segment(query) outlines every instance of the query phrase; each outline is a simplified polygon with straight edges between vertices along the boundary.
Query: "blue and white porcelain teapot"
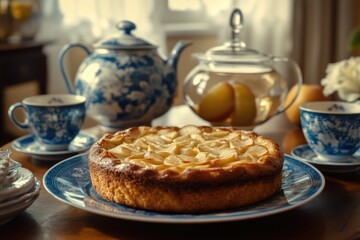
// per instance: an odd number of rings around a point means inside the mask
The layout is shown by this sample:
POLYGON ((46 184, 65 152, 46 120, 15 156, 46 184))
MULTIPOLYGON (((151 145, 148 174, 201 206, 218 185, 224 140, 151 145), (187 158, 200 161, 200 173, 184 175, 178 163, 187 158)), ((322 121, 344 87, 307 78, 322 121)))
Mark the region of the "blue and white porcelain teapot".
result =
POLYGON ((180 41, 176 45, 169 56, 167 60, 163 60, 157 53, 157 47, 142 39, 136 37, 130 32, 137 27, 134 23, 127 21, 121 21, 116 26, 121 32, 103 39, 94 45, 95 49, 93 53, 86 47, 79 43, 72 43, 64 46, 59 55, 59 60, 61 71, 65 81, 68 92, 85 96, 87 99, 87 114, 98 122, 99 126, 114 130, 140 125, 150 125, 152 120, 168 111, 172 104, 177 84, 177 64, 179 56, 182 51, 189 43, 180 41), (77 47, 81 48, 89 55, 81 64, 77 72, 75 82, 75 90, 66 72, 64 65, 64 56, 68 50, 77 47))

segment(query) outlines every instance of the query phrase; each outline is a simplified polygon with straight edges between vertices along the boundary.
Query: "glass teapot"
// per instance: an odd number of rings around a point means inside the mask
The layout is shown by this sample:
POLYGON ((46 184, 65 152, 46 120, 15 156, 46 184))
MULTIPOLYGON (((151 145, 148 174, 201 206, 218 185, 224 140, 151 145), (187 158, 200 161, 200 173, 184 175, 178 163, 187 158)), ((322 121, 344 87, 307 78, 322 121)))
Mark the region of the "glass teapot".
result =
POLYGON ((299 66, 293 61, 284 57, 277 57, 248 48, 244 42, 240 40, 240 31, 243 25, 243 14, 239 9, 235 9, 232 13, 230 19, 230 25, 232 28, 232 39, 223 45, 209 49, 206 53, 195 53, 193 56, 199 63, 193 70, 189 72, 185 79, 183 92, 185 101, 196 114, 213 125, 230 126, 236 126, 245 129, 250 129, 266 121, 275 115, 286 110, 294 101, 299 93, 296 94, 286 107, 284 103, 288 92, 288 83, 275 67, 279 65, 287 65, 292 69, 296 78, 296 82, 300 85, 302 84, 302 75, 299 66))

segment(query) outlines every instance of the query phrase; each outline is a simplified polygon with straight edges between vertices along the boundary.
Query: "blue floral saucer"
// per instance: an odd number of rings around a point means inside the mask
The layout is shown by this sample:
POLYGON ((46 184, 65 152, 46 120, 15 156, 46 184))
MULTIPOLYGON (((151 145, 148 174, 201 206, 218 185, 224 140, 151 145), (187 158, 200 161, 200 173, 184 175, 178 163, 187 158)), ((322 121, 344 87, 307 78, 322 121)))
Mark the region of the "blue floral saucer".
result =
POLYGON ((71 156, 88 150, 95 141, 98 140, 95 136, 80 132, 70 144, 66 150, 56 151, 51 151, 47 150, 40 144, 35 141, 32 135, 27 135, 19 138, 13 141, 11 145, 14 150, 30 155, 35 159, 42 160, 51 161, 55 161, 65 159, 71 156))
POLYGON ((311 164, 315 166, 320 170, 326 172, 332 172, 339 173, 352 172, 356 171, 360 169, 360 149, 351 157, 350 157, 335 161, 335 160, 328 161, 324 160, 318 158, 316 154, 307 143, 303 145, 300 145, 296 147, 291 151, 291 155, 299 159, 311 164))

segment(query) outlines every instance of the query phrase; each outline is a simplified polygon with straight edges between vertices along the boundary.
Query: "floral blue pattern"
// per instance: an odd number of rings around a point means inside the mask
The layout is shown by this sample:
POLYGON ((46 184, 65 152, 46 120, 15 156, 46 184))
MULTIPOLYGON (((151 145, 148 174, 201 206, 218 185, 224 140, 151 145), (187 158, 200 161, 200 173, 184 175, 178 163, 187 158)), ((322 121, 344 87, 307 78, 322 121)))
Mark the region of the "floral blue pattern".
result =
POLYGON ((303 144, 305 145, 300 145, 291 150, 291 154, 295 157, 301 160, 311 164, 323 172, 343 173, 354 172, 360 170, 360 148, 353 156, 339 159, 330 161, 329 160, 319 159, 317 154, 312 150, 308 144, 303 144))
POLYGON ((333 158, 342 158, 353 154, 360 148, 360 114, 346 114, 343 106, 334 104, 327 108, 329 112, 319 112, 309 111, 305 109, 301 109, 301 119, 302 129, 308 143, 313 150, 322 158, 328 159, 333 158), (335 114, 331 114, 333 110, 335 114))
POLYGON ((176 86, 172 81, 176 83, 175 79, 170 79, 170 77, 163 76, 163 72, 166 72, 163 65, 163 61, 155 55, 152 56, 145 52, 140 52, 132 54, 118 54, 116 58, 111 51, 109 54, 91 55, 85 60, 78 73, 76 81, 76 93, 84 96, 88 96, 87 107, 88 114, 100 122, 105 122, 107 126, 115 127, 123 122, 131 120, 136 120, 140 122, 149 122, 152 118, 163 114, 171 105, 176 86), (151 115, 151 119, 146 115, 149 111, 153 111, 151 115), (158 109, 156 112, 150 108, 158 109), (101 116, 97 113, 101 111, 101 116))
POLYGON ((150 211, 146 211, 129 207, 122 205, 109 202, 101 198, 92 187, 89 173, 88 162, 88 153, 84 153, 60 162, 47 171, 43 179, 43 183, 47 191, 56 198, 61 201, 86 211, 116 218, 150 222, 177 223, 215 222, 241 220, 262 217, 286 211, 300 206, 308 202, 313 199, 321 193, 325 184, 324 178, 320 172, 308 164, 297 160, 290 156, 286 155, 283 170, 283 180, 282 189, 279 194, 270 199, 261 202, 257 204, 246 207, 224 211, 201 214, 181 214, 150 211))
POLYGON ((49 145, 56 145, 69 144, 75 137, 78 133, 83 124, 85 116, 85 111, 84 107, 79 106, 74 108, 74 106, 66 107, 39 107, 33 106, 28 108, 28 114, 29 124, 31 131, 38 142, 49 145))
POLYGON ((57 151, 67 149, 69 144, 78 134, 85 120, 86 108, 85 104, 86 97, 68 94, 50 94, 48 95, 39 95, 26 98, 20 103, 15 103, 10 107, 8 112, 11 120, 16 126, 23 130, 29 130, 37 142, 42 145, 48 150, 55 150, 57 151), (22 108, 26 116, 26 120, 23 122, 19 121, 15 115, 15 110, 18 108, 22 108))
POLYGON ((131 32, 137 26, 129 21, 125 21, 118 24, 118 29, 122 31, 117 37, 111 37, 101 41, 97 44, 94 52, 92 53, 84 46, 78 43, 69 44, 64 47, 60 54, 60 67, 69 92, 78 94, 86 97, 87 101, 86 106, 88 115, 99 123, 99 125, 109 128, 120 129, 137 125, 149 125, 153 119, 162 115, 171 107, 177 85, 176 72, 178 58, 182 50, 190 43, 179 42, 174 48, 167 60, 163 60, 156 51, 156 47, 143 40, 132 35, 131 32), (64 68, 64 56, 68 50, 73 47, 79 47, 85 50, 89 55, 80 66, 77 73, 75 81, 75 89, 72 89, 71 85, 64 68))

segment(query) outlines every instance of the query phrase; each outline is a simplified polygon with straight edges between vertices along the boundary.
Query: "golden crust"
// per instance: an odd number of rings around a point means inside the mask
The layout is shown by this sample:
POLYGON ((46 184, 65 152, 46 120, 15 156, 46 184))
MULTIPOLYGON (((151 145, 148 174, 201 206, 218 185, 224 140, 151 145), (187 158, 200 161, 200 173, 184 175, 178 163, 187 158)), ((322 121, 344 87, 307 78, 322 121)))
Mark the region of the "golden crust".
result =
MULTIPOLYGON (((90 148, 89 163, 91 180, 96 191, 107 200, 134 207, 151 210, 183 212, 197 212, 210 211, 238 207, 257 202, 273 195, 280 190, 282 178, 282 168, 284 157, 277 144, 270 140, 251 132, 243 131, 232 128, 186 126, 182 128, 172 127, 136 127, 113 134, 106 134, 90 148), (133 149, 133 145, 128 145, 153 133, 160 135, 172 131, 179 132, 197 139, 195 145, 190 144, 191 137, 186 140, 182 149, 177 148, 173 153, 163 155, 163 149, 155 148, 148 149, 142 148, 133 149), (208 144, 213 141, 221 142, 220 153, 215 152, 207 158, 202 161, 194 157, 175 164, 167 164, 167 157, 173 159, 173 155, 181 155, 183 150, 189 145, 195 149, 202 149, 197 152, 204 150, 201 144, 208 144), (243 141, 249 144, 240 148, 233 145, 234 141, 241 145, 243 141), (206 141, 190 131, 197 131, 206 141), (125 153, 120 146, 127 146, 125 153), (143 156, 143 158, 134 158, 135 155, 143 156), (237 152, 233 153, 231 148, 235 148, 237 152), (148 159, 152 156, 160 159, 148 159), (147 153, 154 151, 153 156, 147 153), (266 148, 266 153, 262 152, 264 147, 266 148), (128 148, 134 150, 129 153, 128 148), (223 136, 224 132, 229 134, 223 136)), ((184 137, 180 134, 175 137, 172 133, 172 141, 165 137, 168 145, 184 137)), ((205 156, 202 152, 196 156, 205 156)), ((206 147, 205 150, 212 151, 206 147)), ((152 142, 147 142, 150 146, 152 142)))

